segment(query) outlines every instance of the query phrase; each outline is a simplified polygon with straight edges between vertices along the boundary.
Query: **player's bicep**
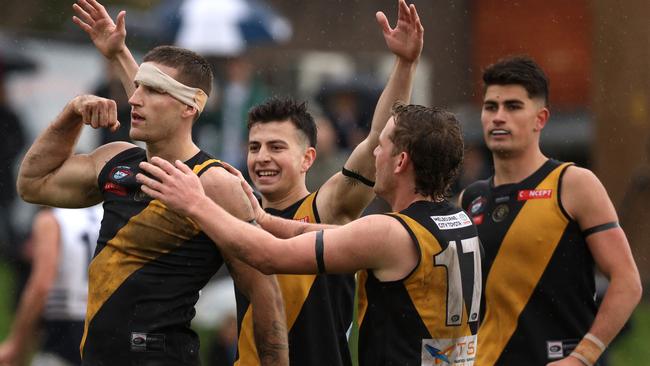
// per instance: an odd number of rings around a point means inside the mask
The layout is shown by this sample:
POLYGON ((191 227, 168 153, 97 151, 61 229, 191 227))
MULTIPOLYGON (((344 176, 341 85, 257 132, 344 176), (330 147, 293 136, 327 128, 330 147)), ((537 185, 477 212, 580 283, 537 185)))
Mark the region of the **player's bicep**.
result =
POLYGON ((607 192, 602 184, 596 176, 590 171, 586 169, 571 166, 567 168, 562 181, 561 201, 563 206, 569 215, 579 224, 580 228, 583 232, 604 224, 617 223, 618 219, 616 212, 607 192))
POLYGON ((99 203, 102 200, 97 181, 97 174, 95 162, 89 155, 82 154, 72 156, 68 159, 58 168, 40 179, 36 179, 26 183, 32 185, 31 194, 27 197, 23 198, 29 202, 34 202, 51 206, 72 208, 85 207, 99 203))
POLYGON ((353 176, 358 172, 350 172, 347 177, 342 172, 338 172, 327 181, 323 185, 319 190, 316 200, 317 208, 320 216, 323 222, 335 224, 345 224, 359 217, 365 208, 371 201, 374 197, 374 193, 371 180, 364 183, 361 176, 357 177, 353 176))
POLYGON ((312 271, 304 272, 306 273, 324 272, 329 273, 352 273, 359 269, 378 268, 384 265, 392 255, 386 246, 387 240, 390 236, 391 223, 386 222, 391 218, 373 214, 338 228, 304 234, 291 240, 296 240, 288 249, 300 253, 300 263, 312 271))

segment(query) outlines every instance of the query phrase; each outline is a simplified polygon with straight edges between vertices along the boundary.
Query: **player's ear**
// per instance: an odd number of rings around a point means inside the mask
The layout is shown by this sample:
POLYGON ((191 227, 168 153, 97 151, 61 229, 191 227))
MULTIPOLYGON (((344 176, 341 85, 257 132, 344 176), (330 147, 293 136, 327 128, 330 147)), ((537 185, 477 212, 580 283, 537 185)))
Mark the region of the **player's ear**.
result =
POLYGON ((316 149, 310 146, 306 150, 303 156, 301 167, 301 173, 307 172, 309 169, 313 164, 316 158, 317 152, 316 154, 316 149))
POLYGON ((198 110, 194 107, 187 105, 185 105, 185 107, 182 113, 182 117, 185 118, 191 118, 193 122, 194 121, 197 119, 198 110))
POLYGON ((398 154, 397 163, 397 164, 394 170, 394 173, 399 173, 405 171, 410 164, 410 157, 408 153, 404 151, 403 151, 398 154))
POLYGON ((535 121, 535 125, 533 128, 534 131, 537 132, 541 131, 545 126, 550 116, 550 112, 548 108, 547 107, 543 107, 538 110, 535 121))

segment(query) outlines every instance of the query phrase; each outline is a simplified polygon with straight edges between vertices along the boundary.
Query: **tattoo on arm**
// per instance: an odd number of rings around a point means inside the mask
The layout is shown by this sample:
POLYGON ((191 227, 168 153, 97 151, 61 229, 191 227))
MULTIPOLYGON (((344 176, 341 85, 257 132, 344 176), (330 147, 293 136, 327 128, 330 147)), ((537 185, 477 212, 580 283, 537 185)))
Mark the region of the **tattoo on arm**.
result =
POLYGON ((256 344, 258 355, 262 365, 280 365, 284 364, 284 360, 288 350, 287 331, 286 327, 282 321, 275 321, 271 324, 271 328, 261 334, 255 331, 256 344))

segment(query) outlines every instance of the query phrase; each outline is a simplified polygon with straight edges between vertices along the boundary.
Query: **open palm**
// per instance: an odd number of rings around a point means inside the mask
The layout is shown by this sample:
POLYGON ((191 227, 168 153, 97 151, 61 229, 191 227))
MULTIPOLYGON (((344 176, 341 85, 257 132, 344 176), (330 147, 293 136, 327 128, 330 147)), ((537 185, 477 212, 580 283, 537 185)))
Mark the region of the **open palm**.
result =
POLYGON ((409 7, 404 0, 399 0, 398 20, 395 28, 391 28, 386 15, 382 12, 377 12, 376 17, 379 24, 382 28, 383 34, 388 48, 397 56, 411 62, 416 60, 419 56, 423 47, 423 27, 421 23, 415 7, 412 3, 409 7))
POLYGON ((98 50, 106 57, 110 59, 125 48, 126 29, 125 28, 125 12, 121 11, 116 18, 117 23, 114 22, 103 6, 95 0, 78 0, 77 4, 73 4, 73 9, 77 15, 73 17, 73 22, 88 34, 98 50))

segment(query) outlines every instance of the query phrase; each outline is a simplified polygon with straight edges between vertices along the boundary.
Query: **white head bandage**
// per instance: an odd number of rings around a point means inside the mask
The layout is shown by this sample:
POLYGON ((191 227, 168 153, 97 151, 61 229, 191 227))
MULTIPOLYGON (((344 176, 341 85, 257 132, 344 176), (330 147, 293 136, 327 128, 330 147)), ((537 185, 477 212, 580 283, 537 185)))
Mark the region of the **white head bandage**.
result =
POLYGON ((134 81, 140 84, 156 89, 161 90, 183 103, 197 109, 200 114, 203 110, 207 100, 207 95, 202 89, 189 87, 179 82, 150 63, 145 62, 141 64, 135 77, 134 81))

